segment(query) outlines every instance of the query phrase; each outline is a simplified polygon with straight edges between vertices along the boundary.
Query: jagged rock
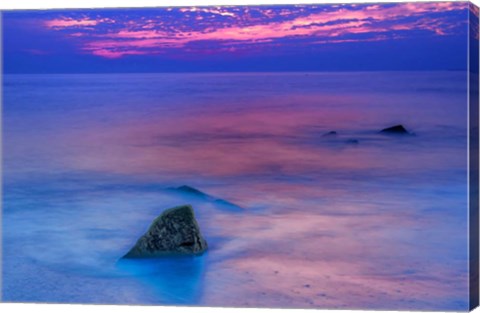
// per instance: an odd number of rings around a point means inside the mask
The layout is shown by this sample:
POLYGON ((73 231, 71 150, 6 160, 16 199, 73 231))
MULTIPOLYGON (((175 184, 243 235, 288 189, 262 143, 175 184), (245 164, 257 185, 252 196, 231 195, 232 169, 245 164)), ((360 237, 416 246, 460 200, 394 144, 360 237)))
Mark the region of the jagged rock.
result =
POLYGON ((389 134, 410 134, 405 128, 403 125, 399 124, 391 127, 386 128, 381 130, 380 133, 389 134))
POLYGON ((140 237, 135 245, 123 258, 137 258, 154 257, 175 254, 187 254, 194 255, 203 253, 207 248, 207 243, 201 234, 199 227, 194 215, 193 208, 189 205, 183 205, 168 209, 153 221, 147 232, 141 237, 140 237))

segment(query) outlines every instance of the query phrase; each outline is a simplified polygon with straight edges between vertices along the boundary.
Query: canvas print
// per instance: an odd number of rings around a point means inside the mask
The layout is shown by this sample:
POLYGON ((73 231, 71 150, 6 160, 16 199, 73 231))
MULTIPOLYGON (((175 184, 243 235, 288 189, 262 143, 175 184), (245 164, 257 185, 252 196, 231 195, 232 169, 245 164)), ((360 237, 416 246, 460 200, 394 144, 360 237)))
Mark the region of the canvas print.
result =
POLYGON ((468 311, 478 303, 478 8, 469 2, 427 2, 221 6, 3 11, 1 15, 2 39, 2 221, 1 296, 3 302, 67 303, 297 308, 468 311))

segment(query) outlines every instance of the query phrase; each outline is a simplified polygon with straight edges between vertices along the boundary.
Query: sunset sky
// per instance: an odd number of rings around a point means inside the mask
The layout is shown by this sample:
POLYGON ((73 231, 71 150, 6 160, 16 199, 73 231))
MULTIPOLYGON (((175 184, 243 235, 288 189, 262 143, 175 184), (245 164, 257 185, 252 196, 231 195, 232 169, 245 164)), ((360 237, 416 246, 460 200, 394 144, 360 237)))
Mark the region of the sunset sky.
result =
POLYGON ((172 8, 17 11, 4 12, 3 20, 5 72, 27 73, 60 72, 144 72, 243 71, 370 70, 409 70, 466 69, 468 2, 440 2, 435 3, 350 4, 275 6, 187 7, 172 8))

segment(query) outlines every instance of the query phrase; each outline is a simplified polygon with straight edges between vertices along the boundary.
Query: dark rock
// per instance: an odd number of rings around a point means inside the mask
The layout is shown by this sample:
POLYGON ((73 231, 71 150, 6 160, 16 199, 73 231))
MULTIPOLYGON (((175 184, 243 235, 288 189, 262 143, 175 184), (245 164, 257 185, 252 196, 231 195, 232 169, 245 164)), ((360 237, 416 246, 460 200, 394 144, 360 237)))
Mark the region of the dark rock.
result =
POLYGON ((381 130, 380 133, 389 134, 409 134, 409 133, 405 128, 403 125, 394 125, 396 126, 389 127, 381 130))
POLYGON ((330 131, 330 132, 323 134, 322 137, 330 137, 337 136, 337 132, 335 131, 330 131))
POLYGON ((210 198, 210 196, 204 193, 199 190, 194 188, 187 185, 184 185, 179 187, 173 188, 169 188, 169 190, 176 191, 188 194, 193 196, 205 198, 210 198))
POLYGON ((154 220, 146 233, 140 237, 135 245, 123 258, 136 258, 155 257, 176 254, 185 254, 194 255, 203 253, 207 248, 207 244, 202 236, 197 222, 194 215, 193 208, 189 205, 182 205, 167 210, 154 220))

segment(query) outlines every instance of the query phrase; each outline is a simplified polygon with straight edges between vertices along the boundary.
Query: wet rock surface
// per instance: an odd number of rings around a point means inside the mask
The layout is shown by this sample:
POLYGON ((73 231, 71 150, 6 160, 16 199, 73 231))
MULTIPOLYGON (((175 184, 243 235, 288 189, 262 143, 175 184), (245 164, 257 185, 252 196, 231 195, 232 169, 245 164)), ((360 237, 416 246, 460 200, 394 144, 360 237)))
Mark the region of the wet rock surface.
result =
POLYGON ((139 258, 156 257, 170 255, 197 255, 203 253, 207 248, 207 243, 201 234, 199 227, 194 215, 193 208, 189 205, 183 205, 168 209, 153 221, 147 232, 141 237, 140 237, 135 245, 123 258, 139 258))

